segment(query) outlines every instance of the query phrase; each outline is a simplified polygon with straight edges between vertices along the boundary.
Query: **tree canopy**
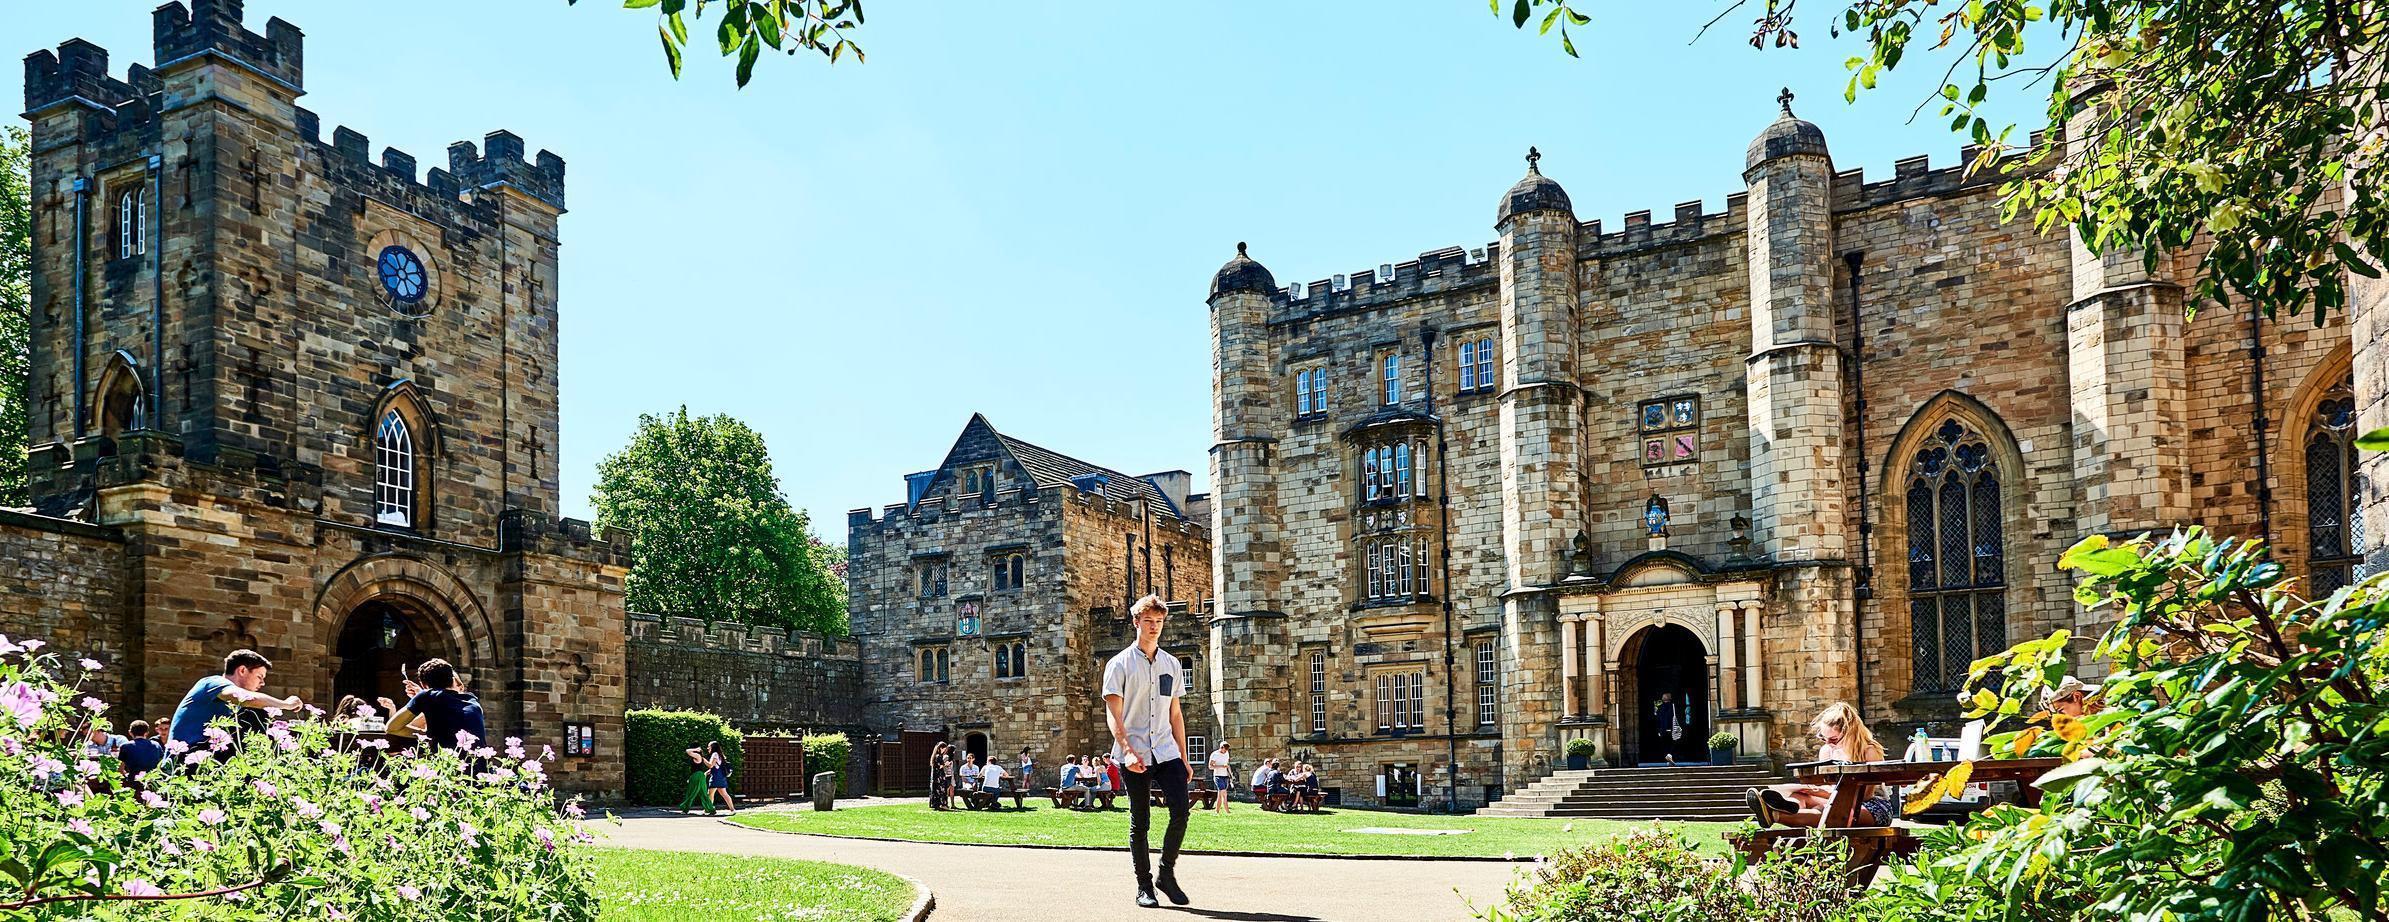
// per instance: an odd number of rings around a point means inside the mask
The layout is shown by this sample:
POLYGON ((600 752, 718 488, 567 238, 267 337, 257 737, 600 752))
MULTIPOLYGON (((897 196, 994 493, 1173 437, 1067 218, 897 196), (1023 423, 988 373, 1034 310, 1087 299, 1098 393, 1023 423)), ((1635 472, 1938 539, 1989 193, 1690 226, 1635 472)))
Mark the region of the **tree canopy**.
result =
POLYGON ((26 503, 26 457, 28 432, 27 399, 29 380, 31 248, 31 215, 28 132, 20 126, 0 127, 0 507, 26 503))
POLYGON ((600 526, 619 528, 632 536, 632 568, 625 586, 626 606, 634 611, 746 622, 841 634, 847 629, 843 580, 832 576, 826 564, 844 553, 811 538, 805 513, 791 507, 781 491, 761 435, 729 415, 692 417, 684 407, 665 415, 643 415, 627 447, 601 461, 593 502, 600 526))

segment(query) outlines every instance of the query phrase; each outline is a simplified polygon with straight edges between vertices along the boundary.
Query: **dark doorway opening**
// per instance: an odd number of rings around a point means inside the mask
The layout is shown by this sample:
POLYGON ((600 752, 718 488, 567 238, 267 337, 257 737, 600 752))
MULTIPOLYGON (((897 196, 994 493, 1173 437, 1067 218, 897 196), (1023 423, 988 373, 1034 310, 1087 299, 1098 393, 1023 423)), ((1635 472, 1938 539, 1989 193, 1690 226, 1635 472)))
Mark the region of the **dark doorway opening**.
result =
POLYGON ((973 732, 966 735, 964 748, 967 754, 977 757, 975 763, 983 766, 988 764, 989 742, 987 735, 980 732, 973 732))
POLYGON ((406 611, 394 605, 377 601, 360 606, 346 620, 335 649, 340 663, 334 676, 332 704, 351 694, 369 703, 383 695, 403 706, 403 682, 407 674, 401 672, 439 654, 432 651, 422 631, 418 630, 406 611))
POLYGON ((1393 763, 1382 766, 1381 777, 1384 789, 1383 805, 1392 808, 1416 808, 1419 803, 1419 781, 1416 766, 1410 763, 1393 763))
POLYGON ((1683 626, 1670 624, 1646 629, 1632 641, 1631 656, 1635 708, 1633 735, 1629 737, 1636 749, 1628 755, 1628 764, 1667 764, 1671 756, 1676 764, 1705 764, 1708 757, 1706 739, 1709 733, 1709 672, 1705 651, 1697 636, 1683 626))

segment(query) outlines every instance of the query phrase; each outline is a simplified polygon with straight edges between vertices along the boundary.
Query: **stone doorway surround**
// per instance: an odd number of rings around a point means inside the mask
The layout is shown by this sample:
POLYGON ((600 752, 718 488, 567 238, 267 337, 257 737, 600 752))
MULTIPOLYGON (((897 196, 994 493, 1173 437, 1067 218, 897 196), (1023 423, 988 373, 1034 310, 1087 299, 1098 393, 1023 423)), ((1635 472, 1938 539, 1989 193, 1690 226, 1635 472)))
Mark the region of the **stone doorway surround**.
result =
POLYGON ((1739 760, 1763 759, 1768 750, 1769 718, 1762 695, 1766 662, 1761 621, 1771 577, 1763 565, 1716 569, 1687 554, 1659 549, 1633 558, 1606 577, 1575 577, 1557 586, 1563 716, 1555 730, 1556 744, 1572 738, 1591 738, 1602 758, 1619 765, 1635 727, 1621 679, 1635 665, 1627 657, 1629 643, 1647 628, 1674 624, 1692 633, 1705 651, 1709 682, 1706 724, 1737 736, 1739 760))

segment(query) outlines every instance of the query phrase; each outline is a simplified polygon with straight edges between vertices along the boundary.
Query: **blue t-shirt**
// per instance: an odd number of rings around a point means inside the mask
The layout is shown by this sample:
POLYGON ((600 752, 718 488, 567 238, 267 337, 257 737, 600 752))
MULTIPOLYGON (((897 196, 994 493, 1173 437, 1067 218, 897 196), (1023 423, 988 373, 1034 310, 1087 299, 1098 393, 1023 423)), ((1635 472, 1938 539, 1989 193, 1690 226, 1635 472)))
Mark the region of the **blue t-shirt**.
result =
POLYGON ((237 686, 225 675, 209 675, 196 682, 176 709, 170 724, 169 738, 194 746, 202 745, 205 741, 205 729, 215 719, 234 716, 234 706, 222 698, 224 691, 237 686))
POLYGON ((142 738, 129 741, 119 749, 118 756, 125 770, 132 774, 140 774, 156 768, 164 758, 164 748, 154 738, 142 738))
POLYGON ((487 739, 482 709, 475 697, 469 693, 444 689, 428 689, 419 693, 404 706, 407 711, 424 718, 427 730, 425 735, 434 746, 459 748, 456 735, 459 730, 471 733, 476 741, 471 746, 484 745, 487 739))

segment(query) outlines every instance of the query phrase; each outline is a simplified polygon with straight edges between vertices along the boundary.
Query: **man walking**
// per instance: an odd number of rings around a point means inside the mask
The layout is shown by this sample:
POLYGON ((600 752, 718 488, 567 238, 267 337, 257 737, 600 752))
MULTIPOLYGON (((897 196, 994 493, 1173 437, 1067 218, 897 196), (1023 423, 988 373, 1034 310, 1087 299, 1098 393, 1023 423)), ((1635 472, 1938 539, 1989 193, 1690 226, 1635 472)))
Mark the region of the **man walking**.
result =
POLYGON ((1169 612, 1159 596, 1149 595, 1133 604, 1129 614, 1136 630, 1136 643, 1113 657, 1105 668, 1102 691, 1114 744, 1113 753, 1122 768, 1131 811, 1130 844, 1137 880, 1136 905, 1150 909, 1159 905, 1154 893, 1156 887, 1178 906, 1190 901, 1173 874, 1190 809, 1184 721, 1180 700, 1186 684, 1180 660, 1158 646, 1169 612), (1147 849, 1151 792, 1157 785, 1169 810, 1158 877, 1153 874, 1147 849))

